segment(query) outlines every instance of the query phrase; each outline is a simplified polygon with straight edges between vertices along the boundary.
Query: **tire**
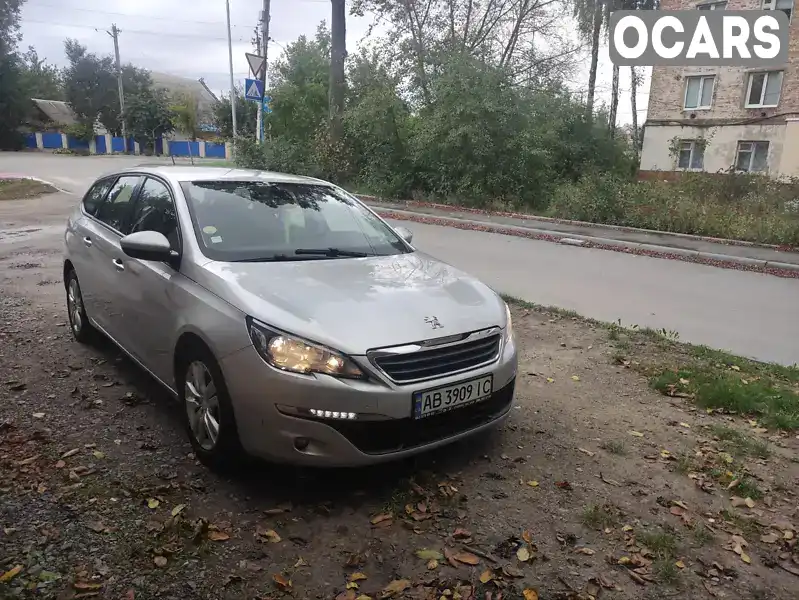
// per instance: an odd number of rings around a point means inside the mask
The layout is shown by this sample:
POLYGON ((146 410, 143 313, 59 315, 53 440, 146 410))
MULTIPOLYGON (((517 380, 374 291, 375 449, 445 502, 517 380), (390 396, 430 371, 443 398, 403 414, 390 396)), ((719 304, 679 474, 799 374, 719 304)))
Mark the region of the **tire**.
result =
POLYGON ((75 270, 71 268, 68 272, 65 281, 67 307, 70 329, 76 341, 80 343, 87 344, 93 341, 94 337, 95 331, 88 319, 82 297, 82 291, 75 270))
POLYGON ((180 358, 178 368, 178 383, 185 428, 195 454, 202 464, 216 472, 231 472, 241 465, 245 457, 238 436, 237 427, 230 397, 220 368, 212 353, 204 346, 187 349, 180 358), (216 426, 216 435, 212 434, 216 426))

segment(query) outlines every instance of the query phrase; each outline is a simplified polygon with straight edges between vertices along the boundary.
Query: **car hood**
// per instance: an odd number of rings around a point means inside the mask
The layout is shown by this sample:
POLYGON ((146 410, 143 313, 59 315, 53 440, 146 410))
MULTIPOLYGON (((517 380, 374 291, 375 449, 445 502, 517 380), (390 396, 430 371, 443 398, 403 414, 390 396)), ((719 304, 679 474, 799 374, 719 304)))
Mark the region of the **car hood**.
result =
POLYGON ((504 303, 494 291, 476 279, 447 264, 419 252, 390 256, 285 262, 239 263, 209 262, 202 268, 208 280, 202 283, 211 291, 247 314, 272 326, 351 354, 363 354, 370 349, 419 341, 505 324, 504 303), (426 320, 435 316, 442 327, 434 329, 426 320))

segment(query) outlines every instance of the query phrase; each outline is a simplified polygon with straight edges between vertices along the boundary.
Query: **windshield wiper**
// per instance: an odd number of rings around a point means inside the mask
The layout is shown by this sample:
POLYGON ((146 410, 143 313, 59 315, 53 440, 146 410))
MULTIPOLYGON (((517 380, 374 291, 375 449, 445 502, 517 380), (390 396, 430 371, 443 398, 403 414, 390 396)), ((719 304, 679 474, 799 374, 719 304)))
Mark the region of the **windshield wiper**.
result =
POLYGON ((284 254, 277 254, 272 256, 241 259, 233 262, 270 262, 293 261, 298 261, 303 259, 296 257, 291 256, 284 254))
POLYGON ((363 252, 355 251, 343 250, 331 247, 332 248, 320 249, 316 249, 304 248, 295 250, 295 255, 319 255, 329 257, 365 257, 369 255, 363 252))

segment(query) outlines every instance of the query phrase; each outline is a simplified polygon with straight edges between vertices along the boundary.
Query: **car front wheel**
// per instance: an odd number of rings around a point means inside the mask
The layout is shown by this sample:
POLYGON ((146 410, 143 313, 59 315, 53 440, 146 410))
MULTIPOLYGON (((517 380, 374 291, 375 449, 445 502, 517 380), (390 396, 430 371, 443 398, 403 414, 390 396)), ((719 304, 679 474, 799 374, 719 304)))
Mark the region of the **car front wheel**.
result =
POLYGON ((201 462, 213 470, 226 471, 238 466, 243 456, 238 437, 235 419, 226 386, 219 366, 209 351, 198 349, 188 353, 181 362, 180 391, 184 407, 185 423, 190 441, 196 455, 201 462))
POLYGON ((70 269, 66 278, 66 287, 67 305, 70 328, 75 339, 81 343, 88 343, 91 339, 93 328, 89 322, 85 309, 81 288, 76 274, 74 269, 70 269))

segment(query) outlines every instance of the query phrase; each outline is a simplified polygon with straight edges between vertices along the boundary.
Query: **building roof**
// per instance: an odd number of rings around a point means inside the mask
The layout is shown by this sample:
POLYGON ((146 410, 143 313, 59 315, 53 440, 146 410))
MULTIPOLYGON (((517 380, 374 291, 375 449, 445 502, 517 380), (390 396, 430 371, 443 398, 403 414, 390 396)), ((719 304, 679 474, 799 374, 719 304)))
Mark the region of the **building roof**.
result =
POLYGON ((171 94, 189 94, 197 99, 198 105, 198 112, 205 117, 209 116, 216 101, 214 97, 210 95, 203 85, 197 80, 177 76, 161 72, 151 71, 150 74, 154 88, 162 88, 171 94))
POLYGON ((56 124, 67 126, 77 123, 76 115, 68 103, 61 101, 32 98, 32 100, 40 111, 51 121, 56 124))

